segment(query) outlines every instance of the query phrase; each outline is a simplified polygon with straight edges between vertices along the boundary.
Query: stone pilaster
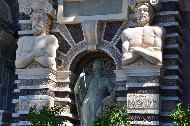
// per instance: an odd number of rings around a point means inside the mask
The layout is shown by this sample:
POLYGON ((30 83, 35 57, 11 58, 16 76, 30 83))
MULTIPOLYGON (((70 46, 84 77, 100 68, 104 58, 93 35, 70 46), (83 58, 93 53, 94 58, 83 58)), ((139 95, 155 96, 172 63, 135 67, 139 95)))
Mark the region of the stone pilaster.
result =
POLYGON ((131 121, 131 125, 150 125, 159 126, 160 124, 159 119, 161 103, 160 88, 160 83, 161 73, 162 71, 161 66, 157 65, 130 65, 126 67, 125 66, 124 70, 117 70, 115 71, 116 75, 116 80, 119 84, 123 84, 118 88, 118 92, 125 92, 123 96, 121 94, 117 99, 118 102, 124 102, 127 106, 131 121))
POLYGON ((79 125, 79 121, 77 115, 77 109, 75 103, 74 86, 77 80, 77 76, 73 73, 70 71, 58 71, 57 74, 57 78, 56 87, 54 89, 55 96, 54 103, 54 107, 60 107, 61 109, 61 114, 59 118, 60 118, 65 121, 66 125, 68 126, 79 125))
POLYGON ((79 123, 79 121, 77 117, 76 107, 74 101, 75 98, 73 89, 77 79, 75 74, 74 74, 69 71, 55 71, 51 69, 45 68, 33 68, 31 69, 17 69, 16 72, 18 75, 18 80, 14 81, 17 85, 17 89, 14 89, 15 96, 17 96, 17 98, 13 99, 13 103, 15 104, 15 113, 12 114, 13 118, 12 126, 13 125, 27 125, 29 124, 24 117, 28 112, 28 109, 35 106, 40 109, 42 106, 53 107, 58 107, 61 109, 61 113, 59 117, 61 120, 65 122, 67 126, 80 124, 79 123))
POLYGON ((24 116, 28 113, 28 109, 31 107, 37 106, 35 107, 38 109, 39 109, 43 106, 50 107, 54 107, 54 98, 55 96, 54 91, 53 91, 56 84, 56 71, 46 68, 33 68, 29 69, 17 69, 16 72, 18 76, 18 80, 14 81, 17 85, 17 89, 14 89, 14 92, 17 96, 17 98, 13 99, 13 103, 15 104, 15 113, 12 114, 13 120, 12 126, 13 125, 28 125, 28 123, 24 116))

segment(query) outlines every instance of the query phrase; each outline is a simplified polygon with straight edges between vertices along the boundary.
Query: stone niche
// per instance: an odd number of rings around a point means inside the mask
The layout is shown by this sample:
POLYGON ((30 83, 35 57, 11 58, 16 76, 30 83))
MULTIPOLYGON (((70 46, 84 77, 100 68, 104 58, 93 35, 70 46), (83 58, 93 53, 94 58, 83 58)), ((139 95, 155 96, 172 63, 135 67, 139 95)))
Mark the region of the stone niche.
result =
POLYGON ((58 8, 57 19, 59 23, 77 23, 82 22, 85 20, 127 20, 128 18, 128 0, 58 0, 58 8))

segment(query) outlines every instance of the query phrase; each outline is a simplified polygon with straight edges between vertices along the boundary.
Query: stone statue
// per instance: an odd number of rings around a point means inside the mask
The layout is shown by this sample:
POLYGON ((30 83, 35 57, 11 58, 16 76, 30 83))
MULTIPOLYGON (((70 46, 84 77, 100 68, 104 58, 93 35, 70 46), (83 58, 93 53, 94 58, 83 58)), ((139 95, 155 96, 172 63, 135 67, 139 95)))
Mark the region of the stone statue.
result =
POLYGON ((166 33, 164 28, 160 26, 150 26, 151 23, 153 19, 154 13, 153 8, 150 3, 138 3, 138 4, 135 9, 137 18, 137 21, 139 25, 139 27, 132 28, 128 28, 124 30, 121 36, 122 42, 122 52, 123 50, 122 63, 124 65, 128 65, 133 63, 137 61, 142 58, 146 59, 149 63, 158 65, 161 64, 162 64, 162 49, 165 36, 166 33))
POLYGON ((81 123, 81 126, 92 126, 94 118, 98 114, 105 104, 104 101, 108 103, 110 103, 106 101, 113 101, 114 97, 113 95, 108 96, 110 95, 113 88, 112 87, 111 81, 102 73, 102 64, 100 61, 96 61, 93 63, 93 67, 94 73, 90 75, 86 76, 85 73, 80 74, 79 78, 76 84, 74 89, 76 98, 76 102, 79 115, 81 123), (111 99, 109 100, 106 99, 111 99))
POLYGON ((15 67, 20 69, 25 68, 31 64, 31 63, 36 62, 45 67, 49 68, 56 69, 55 56, 56 58, 56 50, 58 47, 58 42, 57 38, 53 35, 49 35, 49 29, 51 22, 51 18, 42 10, 35 10, 31 15, 32 28, 34 35, 35 36, 24 36, 20 38, 19 37, 18 43, 17 41, 18 47, 16 53, 16 58, 15 65, 17 66, 15 67))

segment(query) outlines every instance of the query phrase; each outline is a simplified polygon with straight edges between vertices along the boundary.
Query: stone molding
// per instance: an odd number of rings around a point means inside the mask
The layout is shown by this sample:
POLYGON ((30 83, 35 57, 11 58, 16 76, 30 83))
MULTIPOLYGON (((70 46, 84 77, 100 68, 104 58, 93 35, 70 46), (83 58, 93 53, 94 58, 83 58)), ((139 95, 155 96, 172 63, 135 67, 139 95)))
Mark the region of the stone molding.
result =
POLYGON ((34 68, 30 69, 16 69, 16 74, 18 74, 18 79, 41 79, 48 78, 53 80, 56 81, 56 71, 52 69, 44 68, 34 68), (39 72, 36 72, 37 71, 39 72))
POLYGON ((128 0, 122 0, 122 5, 121 9, 122 8, 120 13, 114 14, 109 14, 103 15, 105 14, 95 15, 90 15, 86 16, 82 15, 74 16, 69 16, 65 17, 64 15, 64 11, 65 5, 64 7, 64 2, 77 2, 75 1, 81 2, 81 0, 80 1, 78 0, 58 0, 58 8, 57 19, 58 23, 68 23, 66 24, 71 23, 69 24, 74 23, 78 23, 82 22, 86 20, 127 20, 128 18, 128 0))

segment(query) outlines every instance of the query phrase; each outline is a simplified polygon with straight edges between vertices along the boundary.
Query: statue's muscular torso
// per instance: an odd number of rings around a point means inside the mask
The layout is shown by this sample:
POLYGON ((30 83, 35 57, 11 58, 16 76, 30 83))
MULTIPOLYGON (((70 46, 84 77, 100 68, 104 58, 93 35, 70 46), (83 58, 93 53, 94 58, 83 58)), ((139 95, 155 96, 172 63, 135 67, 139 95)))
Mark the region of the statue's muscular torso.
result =
POLYGON ((55 64, 56 50, 58 47, 58 41, 55 36, 51 35, 42 35, 38 36, 25 36, 21 37, 18 41, 18 45, 16 63, 16 67, 18 68, 22 68, 26 67, 31 63, 34 61, 36 61, 42 65, 49 68, 55 68, 55 64))
POLYGON ((122 48, 123 53, 122 58, 122 64, 125 65, 131 64, 135 62, 142 57, 143 57, 148 61, 153 64, 161 64, 162 62, 162 47, 164 40, 165 34, 165 30, 163 27, 159 26, 146 26, 142 27, 128 28, 126 30, 125 29, 121 35, 122 43, 123 41, 122 48))
POLYGON ((159 48, 162 48, 156 45, 161 45, 156 42, 158 42, 157 39, 162 39, 157 37, 157 30, 158 32, 164 28, 157 26, 143 26, 145 27, 141 27, 129 28, 124 31, 124 33, 127 38, 125 38, 129 41, 130 45, 129 48, 132 47, 139 47, 139 46, 144 48, 151 47, 155 47, 155 46, 159 48))

